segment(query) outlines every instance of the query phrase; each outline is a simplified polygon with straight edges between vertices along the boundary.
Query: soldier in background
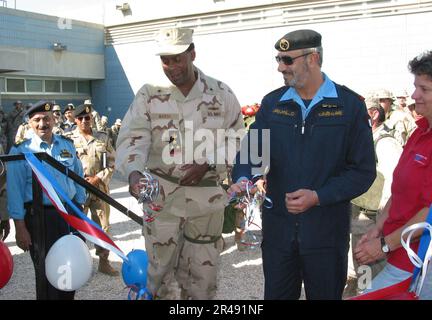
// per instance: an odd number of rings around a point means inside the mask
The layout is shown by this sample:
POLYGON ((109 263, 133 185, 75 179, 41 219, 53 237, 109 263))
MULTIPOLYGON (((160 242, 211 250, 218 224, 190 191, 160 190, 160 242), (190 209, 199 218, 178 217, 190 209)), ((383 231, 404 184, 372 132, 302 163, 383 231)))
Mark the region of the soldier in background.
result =
POLYGON ((61 129, 61 125, 63 122, 61 111, 61 107, 57 104, 56 103, 53 107, 53 116, 55 120, 54 126, 53 129, 53 134, 56 134, 63 135, 64 133, 63 129, 61 129))
POLYGON ((3 150, 3 153, 7 153, 6 152, 8 145, 8 137, 7 139, 8 126, 6 118, 6 114, 5 114, 2 106, 0 106, 0 144, 3 150))
MULTIPOLYGON (((74 111, 75 120, 77 124, 77 128, 66 135, 73 140, 78 156, 82 163, 84 172, 85 179, 104 193, 109 194, 109 185, 114 169, 115 152, 110 142, 106 133, 93 130, 91 126, 92 120, 92 116, 91 107, 87 105, 80 105, 74 111)), ((109 221, 110 211, 110 206, 105 202, 93 194, 89 194, 84 206, 84 213, 90 210, 92 220, 96 222, 108 234, 110 227, 109 221)), ((96 245, 96 253, 99 257, 99 262, 98 271, 111 276, 118 276, 119 272, 112 268, 108 261, 109 251, 96 245)))
MULTIPOLYGON (((24 117, 24 122, 18 127, 15 138, 15 143, 20 143, 25 139, 29 138, 31 133, 33 132, 30 125, 28 121, 29 120, 28 117, 24 117)), ((28 110, 32 107, 32 104, 30 103, 25 106, 25 110, 27 111, 28 110)))
POLYGON ((235 95, 227 85, 206 75, 194 65, 196 54, 192 38, 193 30, 186 28, 173 28, 159 31, 158 40, 158 49, 163 71, 172 84, 168 86, 145 84, 138 92, 123 120, 117 142, 116 168, 129 179, 130 193, 137 198, 139 193, 139 181, 145 168, 160 181, 162 209, 153 222, 146 222, 143 229, 149 261, 148 272, 148 288, 157 299, 175 298, 172 285, 174 277, 180 285, 181 299, 211 299, 215 296, 219 257, 223 244, 221 236, 226 193, 218 183, 224 180, 228 165, 233 161, 225 153, 227 140, 236 151, 236 139, 229 138, 230 131, 244 130, 239 103, 235 95), (187 154, 196 149, 198 141, 185 141, 185 137, 192 137, 200 129, 206 129, 213 137, 209 152, 200 159, 186 159, 187 154), (224 158, 223 163, 216 163, 216 153, 224 158), (225 129, 225 136, 216 135, 217 129, 225 129), (189 145, 192 150, 186 150, 185 145, 189 145))
POLYGON ((14 109, 6 116, 8 130, 7 135, 8 133, 8 143, 7 152, 9 151, 12 146, 15 142, 15 137, 19 126, 24 122, 24 118, 25 110, 22 102, 18 100, 18 101, 14 102, 14 109))
POLYGON ((388 90, 384 89, 380 89, 375 92, 375 97, 379 99, 380 104, 383 108, 386 114, 386 119, 384 123, 392 132, 393 135, 402 147, 405 146, 406 142, 416 126, 415 122, 413 121, 411 117, 408 117, 406 113, 398 107, 394 105, 394 99, 393 94, 388 90))
POLYGON ((98 131, 103 131, 103 129, 101 123, 101 118, 99 114, 94 108, 92 101, 90 99, 86 99, 83 104, 86 106, 89 106, 92 110, 92 129, 98 131))
POLYGON ((73 112, 75 109, 74 105, 72 103, 68 103, 63 111, 65 120, 62 123, 60 127, 64 132, 65 133, 72 131, 76 128, 75 118, 73 112))
POLYGON ((116 148, 116 143, 117 139, 121 126, 121 119, 116 119, 115 123, 111 127, 112 136, 113 144, 114 148, 116 148))
MULTIPOLYGON (((5 163, 1 161, 0 166, 0 240, 4 242, 10 232, 10 227, 9 216, 7 208, 6 185, 6 170, 5 163)), ((0 140, 4 142, 0 144, 0 155, 5 154, 5 146, 4 141, 7 146, 7 139, 0 125, 0 140)))

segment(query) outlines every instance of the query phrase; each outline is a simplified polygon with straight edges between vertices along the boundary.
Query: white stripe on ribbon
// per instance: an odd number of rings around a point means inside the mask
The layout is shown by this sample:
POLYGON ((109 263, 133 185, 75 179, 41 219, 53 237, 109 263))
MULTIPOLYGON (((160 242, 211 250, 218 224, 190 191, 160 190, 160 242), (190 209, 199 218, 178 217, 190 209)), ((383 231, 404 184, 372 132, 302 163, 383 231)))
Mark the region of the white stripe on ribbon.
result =
MULTIPOLYGON (((106 239, 106 241, 102 239, 84 232, 83 229, 75 228, 88 240, 97 245, 113 252, 124 260, 128 260, 126 256, 103 230, 94 222, 86 217, 86 215, 78 208, 72 202, 50 174, 43 166, 43 164, 31 153, 24 153, 26 159, 36 176, 44 192, 50 200, 59 213, 69 216, 69 215, 59 197, 57 193, 58 192, 75 212, 84 219, 78 219, 92 230, 94 235, 101 234, 106 239)), ((65 219, 68 223, 70 222, 65 219)))

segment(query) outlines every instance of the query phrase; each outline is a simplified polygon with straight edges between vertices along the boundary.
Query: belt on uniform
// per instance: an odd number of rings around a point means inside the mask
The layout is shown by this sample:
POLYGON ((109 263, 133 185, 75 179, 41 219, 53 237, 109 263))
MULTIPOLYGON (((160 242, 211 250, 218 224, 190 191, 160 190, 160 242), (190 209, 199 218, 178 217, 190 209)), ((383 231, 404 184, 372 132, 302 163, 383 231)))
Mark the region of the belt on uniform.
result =
POLYGON ((376 216, 378 212, 378 210, 372 210, 360 207, 358 207, 359 211, 366 215, 367 216, 376 216))
MULTIPOLYGON (((169 175, 158 172, 157 172, 154 170, 150 169, 149 171, 153 174, 163 179, 176 184, 179 184, 179 178, 173 177, 169 175)), ((218 182, 216 180, 208 179, 202 179, 198 184, 192 186, 192 187, 196 187, 200 186, 203 187, 213 187, 218 186, 218 182)))
POLYGON ((210 239, 206 240, 204 240, 194 239, 189 237, 184 234, 184 238, 188 241, 192 243, 201 244, 206 244, 213 243, 217 241, 221 238, 221 235, 217 236, 210 236, 210 239))

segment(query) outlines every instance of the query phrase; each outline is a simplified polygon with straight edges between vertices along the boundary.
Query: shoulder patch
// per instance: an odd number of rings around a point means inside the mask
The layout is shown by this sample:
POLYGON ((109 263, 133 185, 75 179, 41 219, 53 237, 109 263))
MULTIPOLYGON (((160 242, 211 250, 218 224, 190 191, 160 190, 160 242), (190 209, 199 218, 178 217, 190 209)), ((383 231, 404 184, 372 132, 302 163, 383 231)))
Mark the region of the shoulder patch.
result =
POLYGON ((15 146, 16 147, 29 140, 28 138, 23 138, 25 139, 22 139, 16 142, 13 146, 15 146))
POLYGON ((359 100, 364 101, 365 101, 365 98, 351 89, 347 87, 344 85, 340 85, 340 87, 341 89, 350 93, 356 96, 359 100))
POLYGON ((64 139, 65 140, 69 141, 73 144, 74 143, 73 139, 68 136, 62 135, 58 135, 58 137, 60 137, 64 139))

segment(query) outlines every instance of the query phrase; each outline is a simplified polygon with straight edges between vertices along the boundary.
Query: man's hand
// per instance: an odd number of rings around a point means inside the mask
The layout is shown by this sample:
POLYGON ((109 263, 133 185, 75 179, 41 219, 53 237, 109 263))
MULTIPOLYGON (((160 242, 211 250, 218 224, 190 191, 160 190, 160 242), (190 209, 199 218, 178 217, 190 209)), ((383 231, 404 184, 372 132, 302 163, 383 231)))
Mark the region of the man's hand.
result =
POLYGON ((134 172, 131 172, 128 179, 129 181, 129 193, 134 197, 137 199, 138 199, 140 190, 140 184, 139 182, 141 178, 144 178, 144 176, 141 172, 137 171, 132 171, 134 172))
POLYGON ((25 251, 28 251, 30 246, 32 244, 30 235, 25 225, 24 220, 14 220, 15 224, 16 233, 15 238, 16 236, 16 242, 18 247, 25 251))
POLYGON ((362 236, 357 244, 357 247, 371 240, 376 238, 380 238, 381 234, 381 230, 375 225, 375 226, 362 236))
MULTIPOLYGON (((246 185, 248 182, 248 180, 242 180, 237 183, 233 184, 228 188, 227 192, 230 198, 234 197, 236 195, 238 196, 246 192, 246 185)), ((260 179, 256 181, 255 185, 251 187, 249 191, 251 193, 249 194, 254 194, 258 191, 264 194, 266 193, 266 180, 264 179, 260 179)), ((243 203, 240 203, 235 206, 235 208, 240 209, 244 209, 247 205, 243 203)))
POLYGON ((97 187, 101 181, 101 180, 98 176, 94 175, 96 176, 89 176, 85 177, 85 180, 94 186, 97 187))
POLYGON ((199 183, 202 179, 208 170, 209 167, 207 163, 201 164, 202 165, 195 163, 191 164, 188 164, 184 165, 179 169, 186 172, 185 173, 181 179, 179 180, 179 184, 183 186, 191 186, 199 184, 199 183))
POLYGON ((286 207, 290 213, 298 214, 303 212, 314 206, 319 205, 319 200, 316 191, 305 189, 300 189, 296 191, 291 193, 286 193, 285 201, 286 207))
POLYGON ((3 242, 6 239, 10 232, 10 224, 9 219, 7 220, 2 220, 0 223, 0 238, 3 242))
POLYGON ((354 250, 354 254, 355 258, 360 265, 369 264, 383 258, 387 255, 381 250, 381 242, 380 238, 374 238, 370 240, 358 245, 354 250))

